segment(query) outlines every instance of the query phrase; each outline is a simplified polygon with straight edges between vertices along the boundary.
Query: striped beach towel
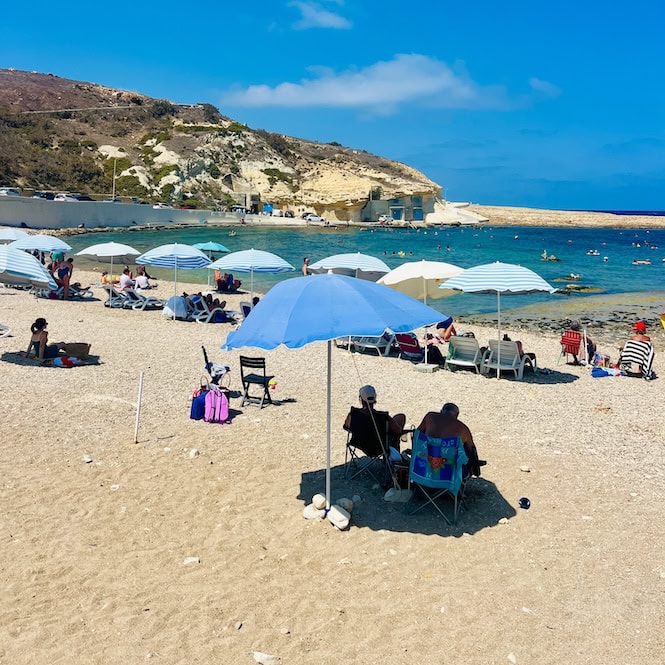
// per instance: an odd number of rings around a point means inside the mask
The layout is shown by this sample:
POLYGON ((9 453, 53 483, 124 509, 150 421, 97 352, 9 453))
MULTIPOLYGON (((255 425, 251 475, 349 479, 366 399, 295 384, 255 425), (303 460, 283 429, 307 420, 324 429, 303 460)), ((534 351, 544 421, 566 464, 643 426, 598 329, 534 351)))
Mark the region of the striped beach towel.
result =
POLYGON ((642 374, 646 378, 652 378, 652 366, 655 354, 652 344, 646 341, 628 340, 625 344, 620 354, 619 363, 621 368, 630 371, 631 366, 634 364, 638 365, 642 374))

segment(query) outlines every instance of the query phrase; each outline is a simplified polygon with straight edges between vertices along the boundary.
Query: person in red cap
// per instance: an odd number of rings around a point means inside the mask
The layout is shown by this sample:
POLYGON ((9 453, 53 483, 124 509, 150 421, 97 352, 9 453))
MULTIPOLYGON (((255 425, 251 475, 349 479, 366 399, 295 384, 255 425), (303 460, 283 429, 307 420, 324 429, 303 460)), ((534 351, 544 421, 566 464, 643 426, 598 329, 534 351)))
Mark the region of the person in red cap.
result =
POLYGON ((629 338, 632 340, 640 341, 644 341, 651 342, 650 336, 646 335, 647 326, 644 321, 637 321, 631 328, 636 332, 629 338))

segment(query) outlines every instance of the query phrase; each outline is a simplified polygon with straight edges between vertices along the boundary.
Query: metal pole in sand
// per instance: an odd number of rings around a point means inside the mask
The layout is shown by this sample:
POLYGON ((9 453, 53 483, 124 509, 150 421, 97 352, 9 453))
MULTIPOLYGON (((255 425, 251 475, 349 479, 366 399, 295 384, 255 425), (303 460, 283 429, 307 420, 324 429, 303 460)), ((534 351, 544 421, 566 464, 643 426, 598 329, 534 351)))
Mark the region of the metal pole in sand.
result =
POLYGON ((142 395, 143 381, 144 377, 144 373, 142 370, 140 373, 138 394, 137 401, 136 414, 135 427, 134 444, 138 443, 138 436, 140 417, 142 395))

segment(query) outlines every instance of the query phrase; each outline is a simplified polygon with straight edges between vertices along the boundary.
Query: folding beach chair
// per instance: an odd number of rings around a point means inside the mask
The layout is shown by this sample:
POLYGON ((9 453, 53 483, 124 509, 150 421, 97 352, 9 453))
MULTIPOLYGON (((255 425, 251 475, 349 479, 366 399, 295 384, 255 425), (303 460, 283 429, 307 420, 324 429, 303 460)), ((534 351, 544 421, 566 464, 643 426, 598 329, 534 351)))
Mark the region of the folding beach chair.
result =
POLYGON ((448 524, 456 524, 463 497, 464 489, 463 467, 468 461, 461 437, 439 438, 429 437, 416 429, 413 434, 412 454, 409 469, 409 481, 414 492, 407 506, 407 513, 412 514, 431 504, 448 524), (453 503, 452 517, 450 520, 439 503, 445 498, 451 498, 453 503), (426 501, 417 506, 415 498, 419 494, 423 495, 426 501))
POLYGON ((343 427, 347 432, 347 437, 345 457, 345 478, 350 476, 351 480, 364 473, 368 473, 381 486, 390 475, 389 418, 387 412, 376 411, 372 410, 370 417, 361 409, 352 406, 350 412, 351 416, 349 427, 343 427), (378 463, 383 473, 374 472, 373 467, 378 463))
POLYGON ((395 336, 395 340, 399 348, 399 355, 410 360, 421 361, 424 359, 424 350, 420 345, 418 339, 414 333, 397 333, 395 336))
POLYGON ((558 364, 563 357, 566 363, 568 360, 568 355, 571 355, 576 358, 581 355, 583 344, 582 332, 568 329, 562 335, 560 341, 561 349, 557 363, 558 364))
POLYGON ((272 404, 272 400, 269 390, 269 383, 274 377, 274 375, 267 375, 265 358, 254 358, 240 355, 240 362, 241 380, 244 391, 241 407, 247 404, 256 403, 262 408, 265 402, 272 404), (260 396, 249 394, 251 386, 258 386, 263 389, 260 396), (245 372, 250 369, 250 373, 245 372))
POLYGON ((651 342, 635 340, 627 340, 619 355, 619 365, 622 370, 628 372, 632 371, 634 365, 638 365, 640 374, 648 381, 655 377, 652 368, 655 353, 651 342))

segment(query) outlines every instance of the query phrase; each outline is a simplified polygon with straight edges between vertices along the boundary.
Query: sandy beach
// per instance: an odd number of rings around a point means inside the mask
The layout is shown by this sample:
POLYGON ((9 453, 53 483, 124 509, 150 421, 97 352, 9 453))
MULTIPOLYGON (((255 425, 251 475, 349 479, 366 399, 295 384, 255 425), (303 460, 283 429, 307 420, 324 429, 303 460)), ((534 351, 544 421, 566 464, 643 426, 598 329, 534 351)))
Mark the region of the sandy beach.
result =
MULTIPOLYGON (((255 663, 254 651, 278 656, 284 665, 349 663, 405 665, 410 663, 644 665, 662 662, 665 644, 665 545, 663 509, 665 485, 663 328, 649 328, 656 343, 655 382, 625 377, 592 379, 587 368, 558 363, 558 334, 537 325, 538 315, 506 318, 506 330, 553 373, 528 374, 523 382, 486 378, 467 371, 419 373, 408 361, 333 350, 333 499, 359 495, 349 531, 339 532, 326 521, 304 521, 302 507, 324 488, 325 448, 326 344, 262 352, 277 381, 273 407, 239 406, 240 398, 231 399, 232 424, 218 425, 189 420, 190 397, 204 374, 202 344, 212 360, 231 365, 231 390, 240 391, 239 353, 219 349, 232 325, 172 322, 159 313, 106 309, 99 288, 94 302, 63 302, 37 298, 12 289, 0 289, 0 321, 13 329, 13 337, 0 339, 0 384, 4 398, 0 428, 0 466, 3 515, 0 543, 0 664, 255 663), (407 517, 403 505, 387 503, 369 478, 344 479, 344 418, 365 383, 376 386, 379 409, 406 413, 409 425, 447 401, 456 401, 487 465, 472 483, 457 526, 449 526, 427 509, 407 517), (68 369, 27 365, 13 355, 28 346, 30 324, 40 315, 49 321, 50 341, 88 341, 102 364, 68 369), (139 372, 145 373, 139 442, 133 443, 139 372), (530 510, 519 509, 519 497, 530 498, 530 510)), ((628 332, 621 327, 641 308, 638 300, 613 327, 589 331, 612 358, 628 332)), ((490 317, 479 323, 464 322, 484 345, 497 331, 490 317)), ((98 274, 76 270, 75 278, 84 284, 96 281, 98 274)), ((559 299, 557 318, 579 314, 559 299)), ((172 296, 172 284, 162 283, 156 294, 172 296)), ((585 315, 594 318, 594 299, 586 299, 585 315)), ((233 310, 244 295, 227 297, 233 310)))

